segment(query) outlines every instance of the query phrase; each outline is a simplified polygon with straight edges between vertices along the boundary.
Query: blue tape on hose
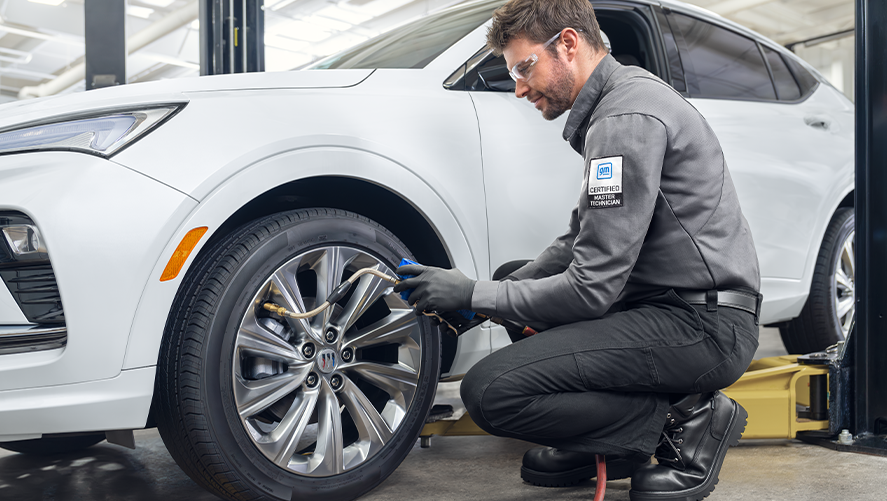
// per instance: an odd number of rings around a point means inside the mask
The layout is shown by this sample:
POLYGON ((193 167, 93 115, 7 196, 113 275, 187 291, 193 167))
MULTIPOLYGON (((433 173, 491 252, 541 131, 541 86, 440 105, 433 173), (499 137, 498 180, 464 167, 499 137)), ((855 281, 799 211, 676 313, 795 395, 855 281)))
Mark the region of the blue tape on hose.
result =
MULTIPOLYGON (((477 312, 462 309, 456 311, 468 320, 473 319, 477 312)), ((408 299, 411 294, 415 289, 408 289, 400 292, 400 296, 404 301, 408 301, 408 299)), ((404 258, 403 257, 400 263, 399 262, 399 267, 406 265, 421 265, 414 261, 404 258)), ((413 278, 415 275, 401 275, 400 278, 402 279, 413 278)))

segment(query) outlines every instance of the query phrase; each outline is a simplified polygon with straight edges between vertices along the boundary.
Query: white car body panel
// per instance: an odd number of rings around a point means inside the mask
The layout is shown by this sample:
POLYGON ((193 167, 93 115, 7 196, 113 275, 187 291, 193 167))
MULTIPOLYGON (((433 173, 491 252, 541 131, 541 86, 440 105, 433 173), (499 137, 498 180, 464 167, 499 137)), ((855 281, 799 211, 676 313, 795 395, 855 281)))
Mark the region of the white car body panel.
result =
MULTIPOLYGON (((5 400, 4 391, 69 384, 111 378, 119 375, 135 310, 158 256, 182 218, 197 203, 186 196, 118 164, 89 155, 63 152, 40 153, 4 156, 0 165, 0 199, 5 209, 19 210, 29 215, 39 227, 50 255, 66 313, 68 341, 64 348, 52 351, 58 356, 25 353, 0 356, 0 401, 5 400), (34 360, 32 365, 22 364, 22 360, 34 360)), ((6 423, 0 412, 0 422, 6 423)))
POLYGON ((113 378, 74 384, 0 392, 0 415, 3 419, 0 442, 39 438, 42 434, 139 429, 145 426, 152 398, 155 367, 148 367, 139 369, 123 371, 113 378))
MULTIPOLYGON (((219 76, 130 85, 0 106, 0 130, 33 121, 82 112, 161 103, 188 103, 176 116, 110 160, 77 153, 47 152, 0 156, 0 210, 20 210, 34 219, 44 236, 61 291, 69 337, 65 349, 0 356, 0 441, 34 438, 39 434, 138 428, 145 425, 153 391, 154 373, 165 324, 179 286, 206 242, 233 213, 269 189, 300 179, 319 176, 345 176, 383 186, 411 203, 437 231, 454 266, 473 278, 488 279, 503 262, 534 257, 565 229, 581 185, 582 160, 560 136, 566 116, 550 124, 531 105, 507 93, 447 91, 441 83, 484 44, 485 24, 463 38, 422 70, 327 70, 219 76), (176 246, 191 228, 209 227, 176 280, 158 281, 176 246)), ((833 211, 853 188, 853 106, 830 86, 822 85, 801 104, 691 99, 719 135, 746 216, 752 228, 762 266, 765 323, 796 317, 807 298, 819 243, 833 211), (826 116, 835 126, 828 132, 802 125, 806 116, 826 116), (785 156, 785 130, 800 122, 798 135, 789 139, 793 154, 785 156), (761 159, 769 152, 781 160, 775 165, 761 159), (756 130, 746 126, 752 114, 760 122, 756 130)), ((486 325, 461 337, 450 374, 462 374, 489 352, 511 343, 503 328, 486 325)), ((8 291, 0 285, 0 325, 20 325, 26 321, 8 291)), ((755 37, 760 36, 715 16, 716 21, 755 37)))
MULTIPOLYGON (((233 209, 241 207, 273 186, 283 184, 297 177, 312 177, 324 175, 335 175, 370 180, 383 185, 413 201, 417 207, 433 224, 448 245, 449 254, 458 267, 470 276, 487 276, 487 266, 474 267, 476 262, 459 221, 434 187, 389 158, 356 148, 333 147, 295 149, 257 163, 235 175, 203 200, 179 227, 157 261, 146 287, 135 318, 124 365, 125 369, 156 364, 162 333, 176 292, 186 272, 182 271, 176 279, 160 283, 159 277, 179 242, 190 229, 203 226, 216 230, 230 215, 233 209), (298 165, 298 173, 293 173, 293 165, 298 165)), ((464 338, 462 350, 484 356, 489 353, 489 338, 478 333, 464 338)), ((208 239, 209 235, 203 237, 186 264, 187 269, 208 239)))
POLYGON ((809 290, 819 246, 830 218, 840 201, 853 190, 853 143, 853 112, 829 86, 820 85, 810 97, 801 103, 773 103, 704 99, 689 100, 705 117, 719 138, 738 194, 743 212, 750 225, 761 267, 762 289, 765 299, 762 320, 767 323, 791 319, 799 314, 809 290), (830 121, 829 131, 807 126, 804 119, 820 119, 830 121))

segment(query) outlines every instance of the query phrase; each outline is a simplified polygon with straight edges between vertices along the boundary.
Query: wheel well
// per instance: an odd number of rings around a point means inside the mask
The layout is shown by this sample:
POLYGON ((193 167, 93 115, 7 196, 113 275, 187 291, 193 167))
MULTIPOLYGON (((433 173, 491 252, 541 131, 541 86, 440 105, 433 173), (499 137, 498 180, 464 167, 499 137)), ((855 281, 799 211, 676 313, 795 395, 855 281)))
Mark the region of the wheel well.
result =
POLYGON ((357 213, 373 220, 385 227, 401 240, 422 264, 449 268, 453 265, 445 248, 433 227, 415 207, 398 195, 381 186, 357 179, 331 176, 324 176, 297 180, 271 189, 249 202, 229 217, 213 235, 200 252, 208 251, 218 241, 242 225, 259 218, 283 211, 316 207, 335 208, 357 213))
MULTIPOLYGON (((216 243, 239 227, 251 221, 282 211, 318 207, 347 210, 369 218, 384 226, 406 245, 420 263, 447 268, 452 267, 452 260, 434 228, 416 207, 397 194, 379 185, 357 179, 334 176, 322 176, 303 179, 272 188, 246 204, 229 217, 211 237, 195 259, 195 263, 213 248, 216 243)), ((457 351, 457 339, 443 335, 441 373, 446 373, 450 370, 457 351)))
POLYGON ((855 191, 851 191, 840 203, 838 208, 847 207, 851 208, 855 207, 855 191))

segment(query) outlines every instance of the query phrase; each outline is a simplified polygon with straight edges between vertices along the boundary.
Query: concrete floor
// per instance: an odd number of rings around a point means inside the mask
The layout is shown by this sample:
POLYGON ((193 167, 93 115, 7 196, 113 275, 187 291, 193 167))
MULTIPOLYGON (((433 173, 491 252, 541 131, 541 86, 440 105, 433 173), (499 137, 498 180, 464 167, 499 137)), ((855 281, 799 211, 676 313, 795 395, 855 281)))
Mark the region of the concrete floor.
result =
MULTIPOLYGON (((205 501, 218 499, 193 483, 178 467, 167 452, 155 429, 136 432, 137 450, 131 450, 103 443, 80 452, 51 458, 30 457, 0 450, 0 500, 33 501, 205 501)), ((521 456, 534 444, 488 436, 473 437, 434 437, 430 449, 421 449, 417 444, 401 467, 375 490, 360 499, 367 501, 409 500, 414 501, 592 499, 595 482, 587 482, 571 488, 540 488, 521 482, 519 471, 521 456)), ((717 488, 708 500, 759 500, 804 501, 826 499, 881 500, 886 497, 878 480, 887 474, 887 458, 839 452, 794 441, 743 441, 727 455, 717 488)), ((777 331, 763 328, 758 357, 784 354, 777 331)), ((608 482, 607 500, 629 500, 630 480, 608 482)), ((455 384, 441 385, 438 401, 448 403, 457 402, 458 388, 455 384)))

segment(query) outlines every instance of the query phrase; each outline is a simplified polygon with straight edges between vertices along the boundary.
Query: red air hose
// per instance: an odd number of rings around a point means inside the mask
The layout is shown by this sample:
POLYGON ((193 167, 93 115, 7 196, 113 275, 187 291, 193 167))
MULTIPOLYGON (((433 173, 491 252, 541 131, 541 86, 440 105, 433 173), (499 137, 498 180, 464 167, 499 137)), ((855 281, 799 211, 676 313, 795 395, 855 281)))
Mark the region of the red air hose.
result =
POLYGON ((594 501, 603 501, 605 494, 607 477, 606 476, 606 467, 605 456, 600 454, 596 454, 597 475, 596 480, 596 487, 594 501))

